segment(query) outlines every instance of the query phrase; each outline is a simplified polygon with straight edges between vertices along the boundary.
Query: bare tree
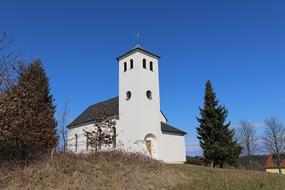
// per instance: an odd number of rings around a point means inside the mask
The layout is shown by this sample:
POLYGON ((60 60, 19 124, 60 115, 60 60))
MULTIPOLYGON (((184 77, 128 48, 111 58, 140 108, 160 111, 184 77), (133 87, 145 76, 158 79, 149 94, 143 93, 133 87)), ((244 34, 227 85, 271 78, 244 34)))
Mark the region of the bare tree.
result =
POLYGON ((279 120, 274 117, 272 117, 270 118, 265 120, 265 124, 266 124, 264 140, 266 149, 268 152, 272 154, 272 158, 275 163, 276 163, 279 170, 280 175, 282 172, 280 165, 282 161, 280 154, 281 153, 284 151, 285 151, 285 130, 284 126, 279 120))
POLYGON ((8 51, 8 48, 11 42, 12 42, 10 34, 6 32, 0 32, 0 94, 1 94, 7 89, 15 85, 19 74, 24 69, 24 65, 23 61, 19 61, 17 56, 16 56, 12 53, 8 51))
POLYGON ((90 130, 84 130, 87 141, 87 147, 90 146, 93 150, 97 151, 101 149, 102 146, 111 146, 115 147, 116 145, 116 127, 115 129, 116 122, 113 117, 110 117, 104 106, 102 106, 97 113, 97 114, 94 125, 94 129, 90 130))
POLYGON ((237 131, 237 136, 239 144, 241 145, 246 156, 247 156, 249 169, 251 169, 253 168, 253 164, 252 157, 256 151, 257 149, 257 139, 256 130, 254 125, 247 121, 244 120, 240 122, 240 126, 237 131))
POLYGON ((62 112, 60 113, 59 120, 59 126, 58 130, 59 136, 61 142, 59 143, 59 147, 61 151, 66 152, 67 142, 67 127, 66 127, 68 120, 68 102, 66 102, 64 106, 64 108, 62 112))

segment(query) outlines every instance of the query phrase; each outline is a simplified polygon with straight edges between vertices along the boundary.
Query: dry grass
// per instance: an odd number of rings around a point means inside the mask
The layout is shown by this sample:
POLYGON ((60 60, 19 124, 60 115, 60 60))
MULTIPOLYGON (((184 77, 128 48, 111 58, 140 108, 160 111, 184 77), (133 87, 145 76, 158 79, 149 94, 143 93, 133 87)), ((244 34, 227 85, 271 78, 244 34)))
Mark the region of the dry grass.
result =
POLYGON ((180 183, 183 183, 184 178, 182 173, 166 167, 158 162, 139 154, 119 152, 115 151, 113 152, 102 152, 95 155, 76 155, 70 154, 64 155, 60 155, 52 161, 42 161, 38 163, 34 163, 25 167, 15 167, 11 172, 11 167, 7 169, 7 167, 2 167, 0 175, 0 188, 5 189, 88 189, 115 189, 135 189, 139 190, 150 189, 172 189, 180 183))

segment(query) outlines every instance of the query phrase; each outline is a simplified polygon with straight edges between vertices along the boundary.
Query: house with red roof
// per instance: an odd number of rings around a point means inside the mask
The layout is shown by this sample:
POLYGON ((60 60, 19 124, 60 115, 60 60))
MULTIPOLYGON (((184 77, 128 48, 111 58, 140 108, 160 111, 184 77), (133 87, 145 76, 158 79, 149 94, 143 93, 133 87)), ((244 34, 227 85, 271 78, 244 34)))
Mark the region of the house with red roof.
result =
MULTIPOLYGON (((279 173, 279 171, 278 166, 276 161, 277 159, 277 154, 272 154, 268 155, 265 165, 265 168, 266 172, 275 173, 279 173)), ((282 160, 280 165, 281 167, 282 174, 285 174, 285 151, 284 153, 280 153, 281 160, 282 160)))

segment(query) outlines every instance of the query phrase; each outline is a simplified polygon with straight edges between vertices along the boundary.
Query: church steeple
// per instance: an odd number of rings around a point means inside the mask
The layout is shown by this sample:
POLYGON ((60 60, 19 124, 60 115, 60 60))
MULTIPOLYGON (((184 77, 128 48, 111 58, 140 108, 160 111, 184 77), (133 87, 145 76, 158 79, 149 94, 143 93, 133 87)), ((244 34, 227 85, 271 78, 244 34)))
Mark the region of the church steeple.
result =
POLYGON ((159 56, 144 49, 138 45, 137 46, 119 57, 117 59, 119 63, 119 114, 120 120, 119 120, 121 128, 126 134, 123 134, 133 138, 133 142, 140 140, 144 140, 145 136, 150 133, 153 134, 157 134, 161 133, 160 124, 160 103, 159 80, 159 73, 158 71, 159 67, 158 62, 160 57, 159 56))

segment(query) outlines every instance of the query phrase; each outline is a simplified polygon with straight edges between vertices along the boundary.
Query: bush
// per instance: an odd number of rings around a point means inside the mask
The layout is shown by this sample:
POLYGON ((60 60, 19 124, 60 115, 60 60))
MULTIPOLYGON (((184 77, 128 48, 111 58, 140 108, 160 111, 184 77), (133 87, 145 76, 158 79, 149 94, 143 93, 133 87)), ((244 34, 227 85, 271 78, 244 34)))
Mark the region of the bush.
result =
POLYGON ((202 157, 198 156, 193 157, 187 156, 185 164, 200 165, 204 165, 204 161, 202 157))

